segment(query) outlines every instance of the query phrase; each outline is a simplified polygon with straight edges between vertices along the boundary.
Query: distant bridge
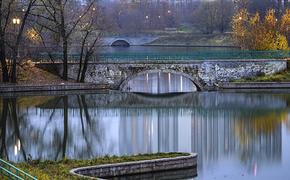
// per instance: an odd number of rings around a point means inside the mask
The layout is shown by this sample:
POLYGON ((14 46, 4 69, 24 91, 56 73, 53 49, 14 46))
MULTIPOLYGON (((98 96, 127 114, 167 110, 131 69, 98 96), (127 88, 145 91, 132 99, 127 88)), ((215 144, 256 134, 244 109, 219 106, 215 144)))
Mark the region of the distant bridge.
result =
POLYGON ((119 36, 115 37, 106 37, 102 39, 103 45, 108 46, 131 46, 144 45, 150 43, 158 38, 156 37, 149 37, 145 36, 141 37, 130 37, 122 36, 119 36))

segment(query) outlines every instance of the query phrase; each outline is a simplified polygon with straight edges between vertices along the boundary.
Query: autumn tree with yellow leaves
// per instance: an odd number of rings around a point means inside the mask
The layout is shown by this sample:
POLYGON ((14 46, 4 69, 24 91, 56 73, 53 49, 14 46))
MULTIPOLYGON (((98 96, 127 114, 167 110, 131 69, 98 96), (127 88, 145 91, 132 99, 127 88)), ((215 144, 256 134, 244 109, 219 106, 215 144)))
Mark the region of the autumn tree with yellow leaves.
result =
POLYGON ((232 24, 233 28, 233 34, 235 42, 243 49, 254 50, 285 50, 289 49, 287 38, 289 38, 290 24, 290 10, 288 9, 286 10, 280 20, 276 18, 274 10, 269 10, 264 18, 260 17, 259 12, 254 15, 250 15, 246 9, 241 9, 234 15, 232 24))

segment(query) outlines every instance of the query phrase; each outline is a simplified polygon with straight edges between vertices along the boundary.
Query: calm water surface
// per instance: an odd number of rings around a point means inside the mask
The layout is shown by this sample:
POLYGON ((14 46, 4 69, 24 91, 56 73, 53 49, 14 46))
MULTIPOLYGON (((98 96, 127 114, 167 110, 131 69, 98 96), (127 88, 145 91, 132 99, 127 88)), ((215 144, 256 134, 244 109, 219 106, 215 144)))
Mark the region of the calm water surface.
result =
POLYGON ((106 155, 127 155, 143 153, 166 152, 173 152, 177 151, 198 153, 198 179, 206 180, 211 179, 229 179, 240 180, 247 179, 260 180, 269 179, 286 180, 290 178, 290 94, 272 93, 238 93, 210 92, 182 94, 177 96, 168 96, 157 97, 145 96, 129 93, 110 92, 106 93, 60 96, 6 96, 0 98, 0 156, 15 162, 24 161, 30 154, 33 159, 50 160, 59 160, 65 157, 75 159, 85 159, 98 157, 106 155))
POLYGON ((166 46, 168 47, 162 46, 132 46, 130 47, 107 47, 101 48, 101 52, 108 53, 121 53, 125 54, 136 53, 153 53, 157 54, 170 53, 183 53, 202 52, 211 52, 218 51, 216 52, 227 51, 231 51, 235 50, 235 51, 239 50, 239 48, 221 47, 174 47, 166 46))

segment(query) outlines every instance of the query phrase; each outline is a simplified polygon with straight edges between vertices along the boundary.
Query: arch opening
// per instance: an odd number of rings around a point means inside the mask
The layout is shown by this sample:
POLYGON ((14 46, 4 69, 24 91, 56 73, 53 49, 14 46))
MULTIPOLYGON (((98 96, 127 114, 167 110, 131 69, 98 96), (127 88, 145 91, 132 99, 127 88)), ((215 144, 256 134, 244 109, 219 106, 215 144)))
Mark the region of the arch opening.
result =
POLYGON ((124 81, 120 88, 122 91, 127 92, 143 93, 150 94, 161 94, 180 93, 195 92, 199 90, 199 87, 189 78, 182 74, 171 72, 147 72, 145 73, 137 74, 137 75, 131 78, 126 81, 124 81))
POLYGON ((120 47, 130 47, 130 43, 125 40, 118 40, 114 41, 111 45, 111 46, 120 47))

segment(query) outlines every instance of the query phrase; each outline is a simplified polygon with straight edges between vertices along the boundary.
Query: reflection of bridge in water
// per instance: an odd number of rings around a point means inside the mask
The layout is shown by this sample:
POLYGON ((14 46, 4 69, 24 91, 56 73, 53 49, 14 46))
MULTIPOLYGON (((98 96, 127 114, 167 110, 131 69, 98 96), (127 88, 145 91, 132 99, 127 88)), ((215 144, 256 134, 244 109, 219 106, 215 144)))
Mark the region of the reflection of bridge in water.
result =
POLYGON ((149 72, 142 74, 140 74, 136 77, 122 83, 121 87, 122 91, 129 92, 136 92, 143 93, 158 94, 175 93, 179 93, 192 92, 197 91, 197 87, 192 80, 188 78, 174 73, 166 72, 168 73, 154 72, 147 73, 149 72))

